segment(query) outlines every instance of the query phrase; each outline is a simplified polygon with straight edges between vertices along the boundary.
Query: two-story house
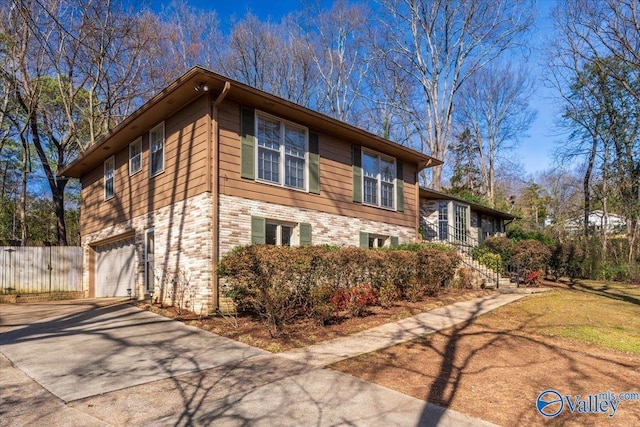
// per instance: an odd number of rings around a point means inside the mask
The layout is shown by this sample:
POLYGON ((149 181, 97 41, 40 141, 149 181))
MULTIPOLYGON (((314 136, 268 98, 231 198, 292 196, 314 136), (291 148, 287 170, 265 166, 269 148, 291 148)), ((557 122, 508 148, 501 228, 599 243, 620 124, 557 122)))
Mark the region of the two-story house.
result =
POLYGON ((83 282, 87 296, 143 296, 155 291, 157 296, 180 273, 188 281, 192 310, 205 312, 219 306, 217 261, 235 246, 251 244, 305 245, 323 244, 377 247, 420 240, 418 171, 442 163, 436 159, 298 105, 196 66, 138 109, 60 173, 80 180, 82 185, 81 234, 85 257, 83 282))

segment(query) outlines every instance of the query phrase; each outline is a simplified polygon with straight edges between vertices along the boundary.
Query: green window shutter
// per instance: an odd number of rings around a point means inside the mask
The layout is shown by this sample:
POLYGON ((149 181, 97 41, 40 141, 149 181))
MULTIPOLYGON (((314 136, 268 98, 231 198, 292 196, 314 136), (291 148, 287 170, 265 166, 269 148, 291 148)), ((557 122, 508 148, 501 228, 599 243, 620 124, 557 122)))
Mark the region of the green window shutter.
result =
POLYGON ((369 233, 364 232, 360 232, 359 237, 359 246, 362 248, 369 248, 369 233))
POLYGON ((251 219, 251 245, 265 244, 266 240, 266 222, 265 218, 252 216, 251 219))
POLYGON ((311 229, 312 231, 311 225, 307 223, 300 223, 299 225, 300 241, 300 245, 311 245, 312 243, 312 234, 311 229))
MULTIPOLYGON (((353 201, 360 203, 362 202, 362 162, 361 147, 353 144, 352 149, 352 154, 353 176, 353 201)), ((368 248, 368 242, 367 245, 368 248)))
POLYGON ((396 210, 399 212, 404 212, 404 192, 403 187, 404 183, 403 174, 403 162, 397 159, 396 164, 397 175, 396 180, 396 210))
POLYGON ((255 179, 255 115, 253 109, 245 108, 241 108, 241 177, 249 179, 255 179))
POLYGON ((319 160, 319 138, 317 133, 310 131, 309 134, 309 193, 320 194, 320 183, 319 160))
POLYGON ((391 236, 390 239, 391 246, 394 247, 399 245, 399 237, 397 236, 391 236))

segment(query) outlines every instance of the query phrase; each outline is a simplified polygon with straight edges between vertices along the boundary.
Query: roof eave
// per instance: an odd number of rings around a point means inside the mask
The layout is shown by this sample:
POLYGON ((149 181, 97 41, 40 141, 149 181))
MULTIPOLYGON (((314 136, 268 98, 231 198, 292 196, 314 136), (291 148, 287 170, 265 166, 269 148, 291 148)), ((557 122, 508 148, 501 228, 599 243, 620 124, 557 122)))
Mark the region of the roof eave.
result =
POLYGON ((420 187, 421 196, 424 194, 431 194, 436 197, 440 197, 444 199, 449 200, 458 201, 467 204, 473 208, 477 211, 488 213, 506 220, 514 220, 520 218, 512 214, 502 211, 484 206, 477 203, 471 202, 443 192, 424 187, 420 187))
POLYGON ((190 82, 204 81, 210 83, 212 87, 217 85, 221 87, 229 83, 233 88, 233 96, 243 101, 254 99, 255 103, 266 105, 291 112, 295 111, 318 125, 324 124, 340 133, 346 134, 382 147, 386 153, 405 160, 416 161, 419 170, 426 168, 442 165, 442 161, 412 149, 396 143, 308 108, 220 75, 199 66, 195 66, 154 96, 86 150, 76 159, 57 173, 61 176, 79 178, 87 172, 96 161, 90 157, 103 148, 107 150, 106 143, 131 126, 139 119, 155 108, 161 108, 160 103, 171 101, 170 97, 175 94, 179 97, 192 100, 199 96, 195 92, 183 89, 186 84, 190 82))

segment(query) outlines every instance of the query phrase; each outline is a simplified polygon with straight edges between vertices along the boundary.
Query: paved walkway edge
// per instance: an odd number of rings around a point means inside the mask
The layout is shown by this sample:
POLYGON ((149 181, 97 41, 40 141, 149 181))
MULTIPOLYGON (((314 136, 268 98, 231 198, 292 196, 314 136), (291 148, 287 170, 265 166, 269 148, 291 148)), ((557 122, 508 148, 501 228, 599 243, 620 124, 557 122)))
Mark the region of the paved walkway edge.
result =
POLYGON ((461 323, 470 321, 481 315, 527 296, 529 293, 495 293, 490 295, 441 307, 394 322, 385 324, 348 336, 338 338, 303 348, 277 354, 287 359, 305 363, 314 367, 323 367, 347 359, 395 345, 454 326, 461 323))

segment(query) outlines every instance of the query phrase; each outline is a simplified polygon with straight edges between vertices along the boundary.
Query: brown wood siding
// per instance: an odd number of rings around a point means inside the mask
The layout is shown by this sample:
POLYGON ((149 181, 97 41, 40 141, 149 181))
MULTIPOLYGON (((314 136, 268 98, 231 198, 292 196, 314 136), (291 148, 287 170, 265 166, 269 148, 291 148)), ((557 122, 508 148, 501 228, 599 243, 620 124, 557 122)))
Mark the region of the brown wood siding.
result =
POLYGON ((201 193, 207 191, 207 141, 209 130, 208 122, 209 106, 206 96, 197 99, 174 115, 165 119, 165 148, 164 171, 154 177, 150 177, 148 128, 142 135, 142 169, 134 175, 129 175, 129 157, 128 146, 115 155, 115 194, 112 199, 104 201, 103 170, 102 165, 82 178, 82 187, 83 207, 81 221, 81 233, 85 235, 111 225, 123 222, 138 216, 172 204, 201 193))
MULTIPOLYGON (((384 222, 401 226, 414 227, 417 214, 415 180, 417 164, 404 161, 404 212, 397 212, 363 205, 352 201, 352 182, 351 143, 327 134, 319 133, 320 172, 320 194, 317 195, 241 178, 240 171, 240 106, 232 101, 225 101, 219 108, 220 148, 219 175, 220 192, 224 194, 294 207, 313 209, 323 212, 384 222)), ((318 132, 322 129, 310 129, 318 132)), ((291 118, 283 117, 294 122, 291 118)))

